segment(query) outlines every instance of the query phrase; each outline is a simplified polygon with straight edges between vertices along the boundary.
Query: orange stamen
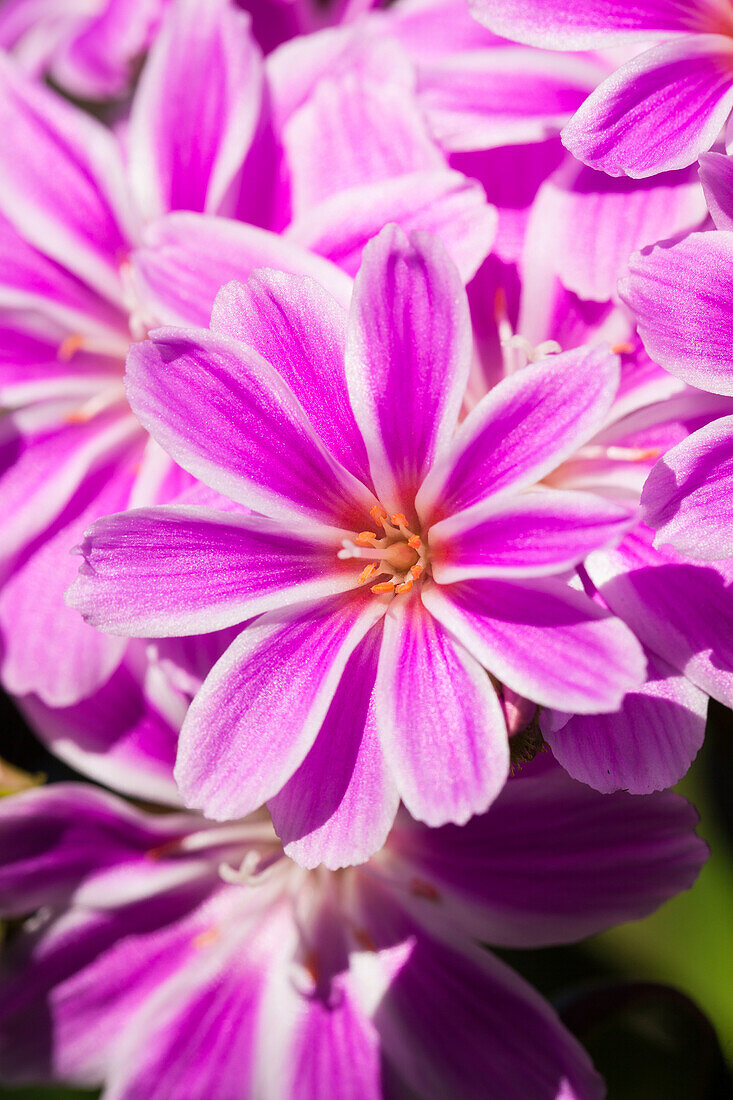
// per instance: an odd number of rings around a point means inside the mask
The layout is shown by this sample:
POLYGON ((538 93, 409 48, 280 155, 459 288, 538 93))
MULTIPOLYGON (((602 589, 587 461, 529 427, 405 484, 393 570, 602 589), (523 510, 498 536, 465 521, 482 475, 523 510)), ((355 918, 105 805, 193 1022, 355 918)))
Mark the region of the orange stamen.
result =
POLYGON ((408 546, 417 551, 422 545, 420 537, 417 535, 412 535, 407 541, 408 546))
POLYGON ((71 334, 63 340, 57 351, 57 358, 63 362, 67 362, 72 359, 74 355, 82 349, 84 345, 84 338, 79 334, 71 334))
POLYGON ((201 949, 214 943, 220 938, 220 934, 217 928, 213 927, 195 936, 192 942, 194 947, 197 949, 201 949))
POLYGON ((318 984, 319 978, 319 962, 317 953, 313 950, 310 950, 303 961, 303 965, 314 984, 318 984))
POLYGON ((376 563, 372 562, 366 566, 358 578, 358 583, 361 584, 365 583, 368 579, 376 573, 377 569, 376 563))
POLYGON ((387 517, 387 512, 382 506, 377 504, 370 509, 370 514, 376 522, 382 525, 382 521, 387 517))
POLYGON ((390 582, 381 582, 371 587, 371 592, 378 595, 381 594, 391 593, 396 590, 390 582))
POLYGON ((395 594, 403 594, 408 592, 412 589, 414 580, 410 579, 394 587, 395 594))
POLYGON ((181 849, 181 842, 179 837, 165 842, 159 846, 149 849, 146 853, 147 858, 156 861, 160 859, 171 857, 179 853, 181 849))
POLYGON ((417 580, 420 576, 423 570, 423 567, 421 563, 417 563, 411 567, 410 571, 409 571, 413 579, 417 580))
POLYGON ((407 521, 405 516, 401 513, 396 513, 391 515, 390 520, 393 526, 399 527, 400 526, 407 526, 407 521))
POLYGON ((623 342, 612 346, 611 351, 615 354, 629 354, 634 351, 632 343, 627 342, 623 342))
POLYGON ((507 316, 507 298, 505 290, 503 286, 498 286, 495 291, 494 298, 494 315, 497 320, 501 319, 507 316))
POLYGON ((439 900, 440 895, 437 889, 430 883, 417 877, 413 877, 410 882, 410 890, 416 896, 424 898, 428 900, 435 901, 439 900))
POLYGON ((367 930, 360 928, 356 928, 354 931, 355 938, 360 946, 365 950, 372 952, 377 952, 377 947, 372 937, 367 930))
POLYGON ((362 546, 371 545, 372 541, 376 539, 376 534, 369 531, 363 531, 358 534, 355 539, 355 543, 362 546))

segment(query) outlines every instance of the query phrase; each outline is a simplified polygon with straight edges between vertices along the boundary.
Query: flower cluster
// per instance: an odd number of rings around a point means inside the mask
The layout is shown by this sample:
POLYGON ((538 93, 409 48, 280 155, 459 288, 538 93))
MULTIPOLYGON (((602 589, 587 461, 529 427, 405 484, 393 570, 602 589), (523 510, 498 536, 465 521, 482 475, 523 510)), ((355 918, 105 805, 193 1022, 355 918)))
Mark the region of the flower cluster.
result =
POLYGON ((12 928, 0 967, 0 1081, 57 1080, 104 1088, 104 1100, 483 1100, 597 1100, 604 1088, 587 1055, 546 1002, 482 946, 529 947, 569 942, 650 911, 693 883, 706 855, 691 807, 669 790, 687 771, 703 741, 708 698, 733 706, 733 163, 725 145, 733 98, 733 6, 723 0, 399 0, 386 6, 363 0, 4 0, 0 5, 0 516, 0 678, 42 741, 80 776, 0 800, 0 911, 12 928))

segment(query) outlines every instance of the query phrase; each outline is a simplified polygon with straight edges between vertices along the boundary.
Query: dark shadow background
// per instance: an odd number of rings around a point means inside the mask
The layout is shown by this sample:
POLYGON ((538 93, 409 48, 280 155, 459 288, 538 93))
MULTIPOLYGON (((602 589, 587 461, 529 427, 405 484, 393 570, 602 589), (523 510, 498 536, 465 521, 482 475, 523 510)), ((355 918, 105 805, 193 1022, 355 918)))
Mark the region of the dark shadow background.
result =
MULTIPOLYGON (((699 830, 711 846, 711 857, 694 888, 642 921, 626 924, 578 945, 529 951, 500 951, 500 955, 531 982, 553 1003, 571 1030, 578 1036, 607 1080, 609 1100, 733 1100, 733 777, 733 713, 711 702, 706 741, 700 755, 678 789, 697 805, 701 818, 699 830)), ((49 782, 76 778, 75 773, 48 753, 32 734, 10 700, 0 695, 0 758, 29 772, 45 774, 49 782)), ((0 1097, 21 1100, 83 1100, 99 1094, 81 1090, 27 1088, 14 1090, 0 1088, 0 1097)))

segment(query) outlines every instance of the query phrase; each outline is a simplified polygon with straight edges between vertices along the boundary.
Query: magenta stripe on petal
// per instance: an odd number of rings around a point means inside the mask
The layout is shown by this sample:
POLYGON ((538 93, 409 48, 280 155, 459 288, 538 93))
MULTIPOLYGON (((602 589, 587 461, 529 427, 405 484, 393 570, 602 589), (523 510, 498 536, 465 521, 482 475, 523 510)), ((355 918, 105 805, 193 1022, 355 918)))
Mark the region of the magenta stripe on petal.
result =
POLYGON ((250 18, 227 0, 177 0, 170 8, 146 63, 133 101, 129 135, 131 179, 141 209, 148 219, 176 209, 219 213, 229 190, 242 167, 259 118, 262 92, 262 57, 250 33, 250 18))
POLYGON ((232 283, 222 288, 216 298, 211 318, 212 331, 241 342, 264 358, 285 380, 299 401, 322 442, 336 459, 365 484, 371 483, 366 450, 349 402, 344 365, 347 314, 338 302, 313 278, 270 270, 254 272, 245 285, 232 283))
POLYGON ((280 375, 255 352, 238 343, 203 330, 165 329, 153 333, 149 341, 132 347, 127 363, 127 395, 141 423, 179 464, 214 489, 255 510, 282 519, 311 519, 352 530, 364 530, 373 496, 326 453, 297 400, 280 375))
POLYGON ((521 489, 542 478, 595 434, 604 422, 619 384, 619 359, 603 346, 592 349, 587 347, 547 358, 504 379, 479 403, 462 424, 445 459, 431 471, 418 496, 416 506, 424 521, 431 515, 439 519, 481 503, 490 496, 508 488, 521 489))
POLYGON ((4 57, 0 66, 0 210, 32 244, 113 301, 120 302, 122 289, 118 268, 135 227, 124 182, 124 168, 114 135, 89 115, 64 102, 60 96, 23 77, 10 60, 4 57))
POLYGON ((167 506, 141 509, 101 518, 87 531, 81 549, 85 561, 67 596, 68 602, 99 630, 130 636, 153 637, 206 633, 242 622, 255 615, 307 599, 328 596, 356 586, 359 568, 338 560, 339 532, 328 533, 319 528, 314 535, 292 533, 280 524, 261 517, 241 517, 204 508, 167 506))
POLYGON ((504 785, 509 769, 509 748, 503 715, 495 690, 478 662, 432 617, 415 594, 410 599, 395 598, 386 617, 376 688, 376 716, 380 740, 405 805, 414 817, 435 826, 448 822, 463 823, 473 814, 484 812, 504 785))
POLYGON ((635 315, 640 335, 652 359, 691 385, 733 396, 733 287, 730 280, 733 267, 733 233, 728 230, 692 234, 674 246, 661 244, 648 251, 630 257, 628 277, 620 283, 620 295, 635 315))
POLYGON ((470 0, 470 7, 475 17, 497 34, 526 43, 560 50, 607 46, 613 43, 637 40, 649 41, 666 32, 679 33, 702 29, 717 7, 717 0, 470 0))
POLYGON ((416 491, 434 459, 444 451, 455 428, 468 377, 471 346, 471 334, 467 300, 460 276, 439 242, 423 234, 413 234, 409 239, 396 226, 387 227, 367 246, 355 284, 347 341, 346 370, 352 405, 367 446, 374 484, 382 504, 390 510, 409 511, 416 491))
POLYGON ((496 576, 516 577, 559 573, 581 561, 594 549, 618 541, 636 518, 636 512, 590 493, 544 489, 524 493, 471 512, 446 519, 429 529, 433 576, 442 585, 469 577, 496 576))
POLYGON ((659 545, 670 544, 679 552, 689 557, 710 560, 733 557, 733 415, 713 421, 667 452, 653 468, 643 490, 642 501, 646 514, 646 522, 657 530, 655 542, 659 545))
POLYGON ((733 41, 727 36, 711 34, 682 38, 654 47, 626 64, 602 84, 586 101, 563 131, 563 143, 579 160, 612 176, 627 175, 638 178, 687 167, 714 143, 733 106, 733 41))
POLYGON ((489 580, 464 581, 450 586, 434 586, 425 592, 424 601, 431 611, 489 671, 512 689, 542 705, 584 714, 618 709, 625 694, 643 682, 646 664, 643 651, 629 628, 597 607, 584 593, 576 591, 560 581, 548 578, 524 582, 489 580))
POLYGON ((381 848, 386 840, 399 804, 399 794, 378 739, 375 703, 373 693, 382 634, 379 628, 370 631, 351 655, 320 731, 307 757, 281 791, 268 804, 275 828, 285 846, 286 853, 302 866, 315 867, 321 863, 332 869, 362 862, 381 848))
POLYGON ((175 775, 185 802, 217 820, 244 816, 275 795, 300 766, 322 725, 351 653, 371 626, 384 614, 384 604, 366 591, 264 615, 240 634, 211 672, 191 706, 182 729, 175 775))

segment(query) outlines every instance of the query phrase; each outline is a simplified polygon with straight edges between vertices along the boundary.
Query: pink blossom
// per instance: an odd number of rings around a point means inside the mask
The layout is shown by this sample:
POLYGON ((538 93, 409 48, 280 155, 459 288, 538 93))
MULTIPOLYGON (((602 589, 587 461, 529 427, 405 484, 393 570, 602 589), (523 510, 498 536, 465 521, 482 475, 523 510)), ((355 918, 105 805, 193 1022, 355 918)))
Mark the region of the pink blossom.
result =
POLYGON ((598 1100, 604 1090, 586 1055, 537 993, 475 941, 518 947, 570 941, 621 920, 642 916, 694 881, 707 850, 694 833, 695 812, 674 794, 600 796, 538 761, 520 779, 512 780, 490 811, 462 828, 425 829, 401 814, 387 846, 365 866, 345 872, 306 871, 287 860, 265 814, 219 826, 191 814, 145 814, 92 787, 66 783, 1 800, 0 909, 9 918, 31 913, 4 954, 0 982, 0 1053, 6 1080, 52 1079, 104 1086, 109 1099, 256 1096, 265 1100, 298 1097, 380 1097, 407 1093, 431 1100, 500 1096, 505 1100, 598 1100))

